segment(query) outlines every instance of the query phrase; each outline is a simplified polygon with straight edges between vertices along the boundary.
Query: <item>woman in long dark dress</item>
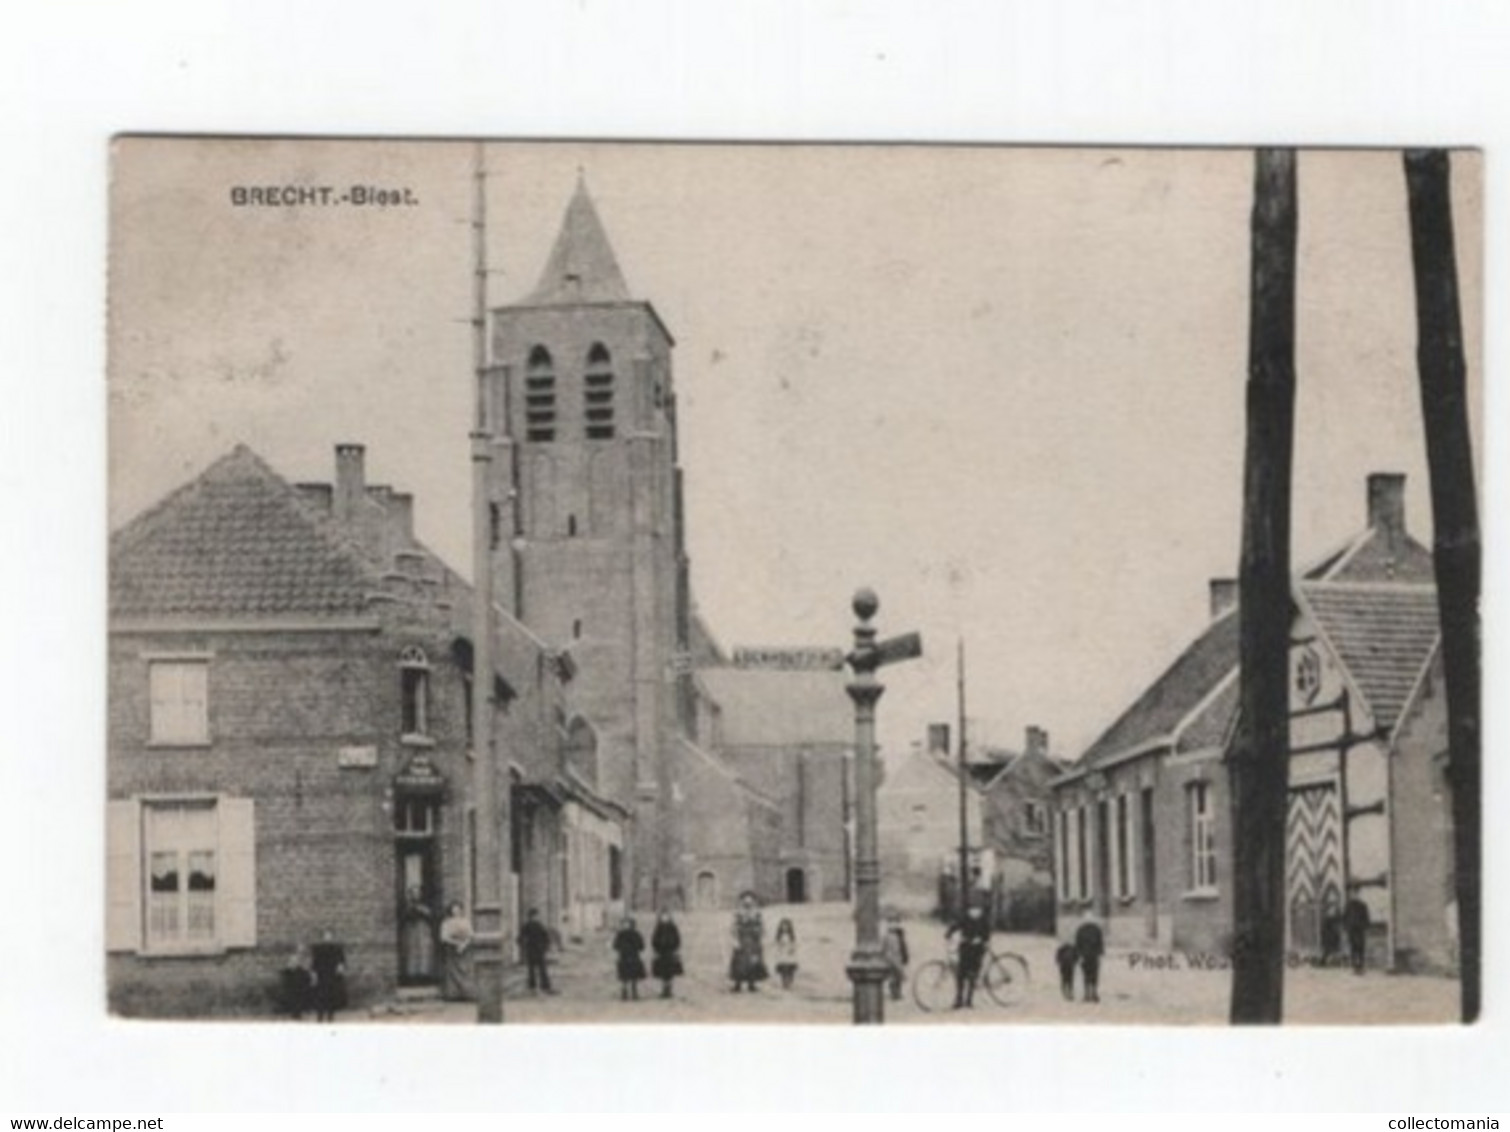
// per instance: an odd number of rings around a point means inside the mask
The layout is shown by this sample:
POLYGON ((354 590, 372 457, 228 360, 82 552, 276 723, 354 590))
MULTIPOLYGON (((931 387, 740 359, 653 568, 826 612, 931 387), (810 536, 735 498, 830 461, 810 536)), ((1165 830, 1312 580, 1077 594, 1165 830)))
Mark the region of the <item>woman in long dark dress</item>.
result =
POLYGON ((651 948, 654 954, 651 970, 652 974, 662 982, 661 998, 671 998, 673 980, 684 972, 680 957, 681 939, 679 929, 669 911, 661 911, 651 938, 651 948))
POLYGON ((402 975, 410 981, 421 982, 433 979, 435 974, 435 927, 433 913, 426 903, 419 886, 411 886, 407 891, 402 916, 403 949, 402 954, 404 965, 402 975))
POLYGON ((638 983, 646 977, 646 970, 642 955, 645 949, 645 942, 632 917, 625 917, 613 941, 613 947, 617 955, 617 975, 621 985, 621 1000, 639 999, 638 983))
POLYGON ((335 941, 331 929, 325 929, 319 942, 311 947, 311 964, 313 979, 312 999, 318 1021, 333 1021, 336 1011, 347 1006, 346 975, 346 958, 343 946, 335 941))
POLYGON ((440 927, 440 939, 443 956, 443 997, 451 1001, 464 1001, 471 998, 470 975, 467 969, 469 952, 473 939, 472 925, 461 903, 453 901, 448 907, 447 914, 440 927))

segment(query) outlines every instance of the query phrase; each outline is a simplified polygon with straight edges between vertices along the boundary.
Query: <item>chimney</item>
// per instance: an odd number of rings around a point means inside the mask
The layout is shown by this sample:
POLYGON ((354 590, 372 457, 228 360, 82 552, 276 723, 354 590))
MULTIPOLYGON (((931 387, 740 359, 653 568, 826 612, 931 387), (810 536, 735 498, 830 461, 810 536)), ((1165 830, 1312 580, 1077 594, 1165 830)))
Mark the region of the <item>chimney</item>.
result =
POLYGON ((414 498, 411 492, 392 492, 388 499, 388 512, 391 533, 396 549, 404 549, 411 547, 414 542, 414 498))
POLYGON ((1047 731, 1039 726, 1029 725, 1026 729, 1025 733, 1024 754, 1028 756, 1042 755, 1046 758, 1048 754, 1049 736, 1047 731))
POLYGON ((1367 482, 1369 526, 1384 533, 1391 548, 1403 538, 1405 531, 1404 500, 1405 476, 1400 473, 1375 473, 1368 476, 1367 482))
POLYGON ((1237 606, 1239 597, 1239 584, 1237 579, 1224 577, 1209 579, 1210 618, 1214 621, 1237 606))
POLYGON ((366 493, 364 460, 365 456, 364 446, 360 444, 345 443, 336 445, 336 477, 334 497, 334 517, 343 522, 354 522, 360 514, 366 493))
POLYGON ((942 752, 947 753, 950 749, 950 725, 946 723, 933 723, 928 725, 926 746, 929 753, 942 752))

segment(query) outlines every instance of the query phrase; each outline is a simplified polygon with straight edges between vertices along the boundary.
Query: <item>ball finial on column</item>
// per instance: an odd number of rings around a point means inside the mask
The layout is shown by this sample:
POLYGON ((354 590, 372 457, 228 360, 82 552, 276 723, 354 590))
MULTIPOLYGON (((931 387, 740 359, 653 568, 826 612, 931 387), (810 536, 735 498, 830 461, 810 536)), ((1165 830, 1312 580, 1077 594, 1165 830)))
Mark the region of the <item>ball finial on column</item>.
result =
POLYGON ((868 587, 863 587, 855 592, 852 601, 852 608, 856 616, 863 621, 867 621, 875 615, 879 607, 879 599, 875 592, 868 587))

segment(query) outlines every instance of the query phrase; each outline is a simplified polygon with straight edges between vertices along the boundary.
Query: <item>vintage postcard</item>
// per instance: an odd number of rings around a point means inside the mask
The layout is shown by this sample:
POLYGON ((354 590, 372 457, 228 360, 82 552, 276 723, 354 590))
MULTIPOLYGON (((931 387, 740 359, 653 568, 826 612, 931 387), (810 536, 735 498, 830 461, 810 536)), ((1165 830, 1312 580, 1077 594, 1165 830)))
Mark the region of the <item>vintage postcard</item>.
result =
POLYGON ((1479 958, 1476 702, 1458 630, 1464 577, 1432 545, 1477 549, 1472 503, 1482 371, 1482 164, 1477 152, 406 141, 137 137, 113 142, 109 274, 110 537, 105 939, 109 1012, 119 1016, 346 1024, 605 1023, 1023 1024, 1452 1023, 1476 1013, 1479 958), (1264 591, 1252 536, 1266 503, 1290 516, 1264 591), (1245 610, 1269 610, 1280 653, 1258 654, 1245 610), (1260 703, 1278 705, 1278 748, 1256 741, 1260 703), (1276 656, 1277 693, 1262 699, 1257 655, 1276 656))

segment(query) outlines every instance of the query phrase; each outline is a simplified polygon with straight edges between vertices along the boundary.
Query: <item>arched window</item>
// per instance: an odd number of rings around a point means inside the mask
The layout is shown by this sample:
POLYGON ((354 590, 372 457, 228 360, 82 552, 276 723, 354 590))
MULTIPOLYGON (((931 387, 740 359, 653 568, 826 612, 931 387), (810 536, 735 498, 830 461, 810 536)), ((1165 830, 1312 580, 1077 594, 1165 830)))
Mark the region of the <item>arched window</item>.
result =
POLYGON ((528 356, 525 379, 526 440, 537 442, 550 442, 556 438, 556 394, 554 366, 550 353, 542 346, 536 345, 528 356))
POLYGON ((609 351, 600 343, 595 343, 589 351, 584 379, 584 408, 585 434, 588 440, 612 439, 615 435, 613 391, 614 376, 609 351))
POLYGON ((424 651, 413 645, 402 650, 399 658, 401 681, 401 730, 403 735, 426 735, 428 728, 428 682, 430 667, 424 651))

